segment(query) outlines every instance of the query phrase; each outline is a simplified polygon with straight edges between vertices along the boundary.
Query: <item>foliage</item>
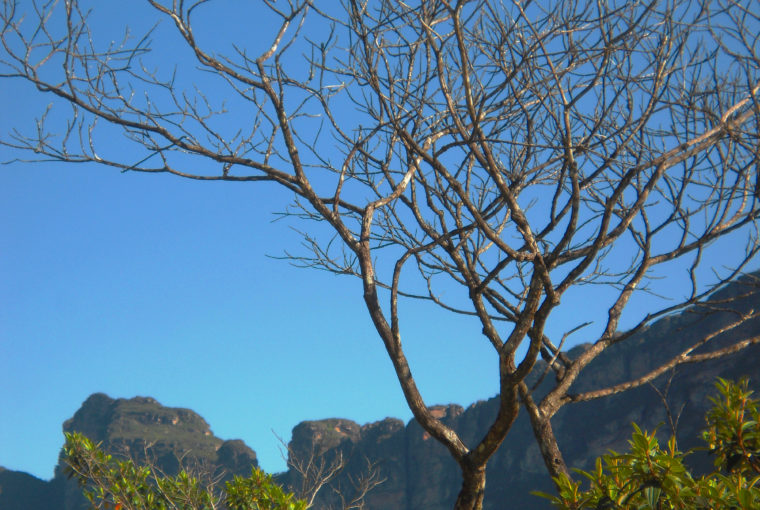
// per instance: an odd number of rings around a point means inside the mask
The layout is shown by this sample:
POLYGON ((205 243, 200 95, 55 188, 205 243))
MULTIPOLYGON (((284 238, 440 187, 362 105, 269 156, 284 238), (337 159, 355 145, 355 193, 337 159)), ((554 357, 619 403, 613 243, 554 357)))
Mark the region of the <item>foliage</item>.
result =
POLYGON ((715 454, 715 467, 731 473, 744 473, 753 471, 760 475, 760 413, 758 399, 751 398, 753 392, 748 389, 747 381, 743 380, 737 385, 719 378, 716 384, 720 397, 710 399, 714 405, 707 415, 708 428, 703 432, 703 438, 708 444, 711 452, 715 454))
POLYGON ((706 415, 707 429, 702 434, 715 458, 715 471, 703 477, 694 477, 682 461, 687 454, 677 450, 675 438, 671 437, 664 450, 660 445, 655 432, 644 432, 635 424, 628 454, 612 452, 597 459, 594 471, 576 470, 591 483, 587 490, 581 490, 581 484, 565 475, 554 478, 559 490, 558 496, 538 492, 534 494, 549 498, 557 508, 576 510, 586 508, 609 509, 662 509, 729 508, 745 509, 760 508, 760 471, 758 461, 760 453, 760 428, 758 420, 758 400, 752 399, 746 378, 735 384, 720 378, 716 384, 719 395, 711 400, 715 405, 706 415))
POLYGON ((303 510, 307 508, 306 502, 297 499, 273 482, 273 477, 254 467, 249 478, 237 476, 225 483, 223 491, 214 480, 208 481, 182 470, 175 476, 169 476, 157 471, 156 467, 139 465, 130 459, 118 460, 102 451, 98 445, 79 433, 67 434, 64 449, 64 459, 72 476, 77 478, 87 498, 97 510, 141 510, 303 510))

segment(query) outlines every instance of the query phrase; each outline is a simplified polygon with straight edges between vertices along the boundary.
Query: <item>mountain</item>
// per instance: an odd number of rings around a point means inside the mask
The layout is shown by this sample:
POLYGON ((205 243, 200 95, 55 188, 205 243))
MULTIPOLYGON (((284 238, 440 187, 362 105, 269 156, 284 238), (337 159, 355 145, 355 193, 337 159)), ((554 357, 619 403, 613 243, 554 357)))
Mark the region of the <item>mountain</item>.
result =
POLYGON ((80 432, 96 442, 103 442, 104 449, 125 454, 138 460, 148 456, 167 473, 173 474, 179 471, 179 461, 201 464, 207 463, 215 467, 224 467, 230 474, 249 474, 252 465, 257 466, 256 453, 239 440, 225 441, 214 436, 205 420, 193 411, 181 408, 169 408, 148 397, 137 397, 130 399, 112 399, 100 392, 90 396, 72 418, 63 423, 64 432, 80 432), (146 445, 151 445, 146 453, 146 445))
MULTIPOLYGON (((368 510, 445 510, 452 508, 460 483, 459 470, 446 451, 413 420, 407 423, 391 418, 362 426, 346 418, 302 422, 294 428, 289 448, 291 459, 324 471, 341 462, 345 467, 329 484, 318 494, 316 509, 339 504, 338 494, 351 499, 371 473, 384 481, 366 496, 368 510)), ((633 421, 649 431, 657 427, 663 438, 670 434, 672 421, 682 450, 696 446, 716 377, 736 379, 747 374, 756 384, 760 379, 760 345, 746 348, 740 354, 700 364, 684 365, 649 384, 611 397, 565 406, 552 421, 568 465, 588 469, 595 458, 609 449, 625 450, 633 421)), ((212 434, 206 421, 191 410, 165 407, 151 398, 113 399, 101 393, 91 395, 63 426, 64 431, 80 431, 111 452, 127 454, 139 460, 147 456, 167 473, 177 472, 179 459, 215 474, 246 474, 257 464, 255 453, 240 440, 223 441, 212 434)), ((633 379, 681 351, 686 345, 712 331, 718 331, 736 318, 736 311, 746 313, 760 303, 758 296, 747 291, 756 280, 743 280, 712 296, 713 306, 695 306, 682 313, 663 318, 625 342, 614 346, 587 368, 572 390, 586 391, 633 379), (731 312, 720 309, 720 301, 734 298, 731 312)), ((547 502, 529 494, 531 490, 553 491, 526 416, 522 413, 489 464, 485 509, 548 508, 547 502)), ((86 507, 75 483, 67 479, 60 461, 52 481, 43 481, 26 474, 0 468, 0 510, 79 510, 86 507)), ((456 405, 433 406, 432 411, 471 444, 480 439, 498 409, 494 398, 464 407, 456 405)), ((719 336, 702 349, 706 352, 739 339, 760 335, 760 322, 757 318, 719 336)), ((278 481, 297 490, 303 486, 303 477, 296 469, 276 475, 278 481)), ((712 461, 704 454, 687 457, 696 470, 708 469, 712 461)), ((546 380, 536 386, 538 396, 549 389, 551 381, 546 380)), ((540 364, 532 376, 535 383, 546 366, 540 364)), ((588 346, 578 346, 568 353, 572 358, 588 346)))
MULTIPOLYGON (((131 457, 139 462, 148 459, 167 474, 177 474, 181 462, 186 467, 224 476, 249 475, 252 466, 257 466, 256 454, 240 440, 224 441, 214 436, 205 420, 193 411, 186 409, 165 407, 150 397, 137 397, 130 399, 113 399, 102 393, 90 395, 73 417, 63 423, 63 432, 80 432, 96 442, 102 443, 102 448, 107 452, 131 457)), ((26 474, 7 470, 0 471, 0 510, 77 510, 89 508, 76 482, 68 479, 63 462, 60 458, 52 481, 45 482, 26 474)))
POLYGON ((61 485, 59 481, 44 481, 26 473, 9 470, 0 467, 0 509, 5 510, 50 510, 62 508, 62 496, 61 485))
MULTIPOLYGON (((611 449, 626 451, 634 422, 649 431, 657 428, 663 440, 671 435, 669 412, 682 450, 702 445, 699 436, 717 377, 732 379, 748 376, 756 387, 760 378, 760 344, 743 349, 740 354, 697 364, 686 364, 646 385, 606 398, 567 405, 551 420, 567 465, 589 470, 597 457, 611 449)), ((367 495, 367 502, 370 509, 445 510, 452 508, 461 482, 458 468, 445 449, 433 439, 413 420, 404 426, 399 420, 387 419, 380 422, 362 426, 344 420, 339 428, 331 426, 334 420, 304 422, 294 429, 295 457, 310 451, 323 452, 329 459, 338 456, 348 460, 346 469, 334 482, 350 498, 353 482, 367 472, 367 459, 377 463, 377 470, 386 481, 367 495)), ((694 306, 679 314, 665 317, 623 343, 615 345, 589 365, 573 387, 574 392, 588 391, 635 379, 679 353, 686 347, 709 333, 721 330, 737 318, 737 312, 746 314, 760 304, 756 275, 737 282, 710 297, 711 305, 694 306), (721 309, 729 300, 732 311, 721 309)), ((504 443, 489 462, 484 509, 546 509, 549 503, 530 494, 531 490, 553 491, 526 415, 521 412, 504 443)), ((466 444, 473 444, 481 438, 496 415, 499 401, 493 398, 472 404, 466 409, 456 405, 434 406, 434 412, 458 432, 466 444)), ((708 352, 741 339, 760 335, 760 319, 754 319, 717 337, 694 352, 708 352)), ((705 453, 690 455, 686 460, 697 472, 710 470, 713 461, 705 453)), ((323 491, 317 507, 338 504, 334 491, 323 491)), ((297 487, 300 478, 292 471, 279 476, 280 481, 297 487)), ((545 381, 535 390, 538 397, 550 389, 551 381, 545 381)), ((581 345, 569 351, 568 356, 573 359, 589 346, 581 345)), ((540 364, 532 375, 535 382, 546 367, 540 364)))

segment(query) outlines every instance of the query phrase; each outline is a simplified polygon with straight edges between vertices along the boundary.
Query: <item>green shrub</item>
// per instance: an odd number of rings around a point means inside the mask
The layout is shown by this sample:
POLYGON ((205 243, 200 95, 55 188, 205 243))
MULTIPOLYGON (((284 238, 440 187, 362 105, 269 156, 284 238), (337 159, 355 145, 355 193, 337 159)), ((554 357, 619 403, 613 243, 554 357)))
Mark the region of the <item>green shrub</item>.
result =
POLYGON ((136 465, 132 460, 118 460, 107 454, 85 436, 77 433, 67 434, 64 449, 64 459, 72 476, 76 477, 83 489, 85 496, 97 510, 285 510, 306 510, 307 503, 298 499, 275 484, 271 476, 254 467, 250 477, 235 476, 232 480, 225 483, 223 489, 213 480, 203 480, 182 470, 175 476, 164 475, 151 466, 136 465))
POLYGON ((711 509, 725 508, 748 509, 760 509, 760 428, 758 416, 758 400, 752 398, 746 378, 735 384, 720 378, 716 384, 718 396, 710 399, 715 406, 706 415, 707 427, 703 434, 709 450, 715 457, 715 471, 703 477, 694 477, 683 463, 684 453, 677 451, 675 439, 671 438, 664 449, 660 445, 654 432, 645 432, 635 425, 628 453, 611 452, 596 460, 595 470, 590 471, 577 470, 588 482, 589 487, 583 490, 580 483, 564 475, 556 479, 558 494, 554 495, 538 492, 533 493, 550 499, 556 508, 577 510, 584 509, 711 509))

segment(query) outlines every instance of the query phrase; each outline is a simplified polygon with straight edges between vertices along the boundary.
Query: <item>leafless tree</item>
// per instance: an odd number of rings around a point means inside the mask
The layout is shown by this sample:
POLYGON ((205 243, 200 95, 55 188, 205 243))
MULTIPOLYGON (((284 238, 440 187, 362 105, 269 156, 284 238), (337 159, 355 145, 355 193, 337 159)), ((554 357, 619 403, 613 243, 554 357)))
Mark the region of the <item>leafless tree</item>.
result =
POLYGON ((316 499, 324 487, 330 484, 346 468, 346 462, 341 452, 337 452, 329 459, 323 454, 318 454, 313 449, 305 458, 299 455, 294 455, 293 451, 288 446, 287 466, 296 479, 287 487, 300 498, 306 500, 309 507, 313 507, 316 499))
POLYGON ((278 436, 289 471, 289 481, 287 488, 300 499, 305 500, 310 508, 314 507, 319 498, 323 501, 336 501, 335 505, 328 503, 317 507, 323 510, 362 510, 366 508, 366 499, 369 493, 385 481, 376 462, 365 457, 366 467, 353 477, 348 472, 349 461, 340 447, 333 451, 317 450, 313 444, 309 451, 296 451, 278 436), (340 483, 339 477, 345 479, 349 486, 340 483))
POLYGON ((673 437, 677 448, 678 432, 678 425, 683 412, 687 404, 687 401, 682 402, 675 411, 675 403, 670 401, 670 391, 672 383, 677 373, 676 369, 672 369, 667 375, 662 388, 657 387, 652 381, 648 384, 657 395, 665 410, 667 420, 667 424, 671 437, 673 437))
MULTIPOLYGON (((760 81, 760 4, 755 0, 671 0, 592 2, 347 0, 338 3, 261 0, 259 20, 245 20, 271 39, 221 48, 223 35, 203 24, 212 1, 148 0, 145 8, 164 21, 154 36, 103 42, 87 9, 75 0, 3 1, 1 77, 25 80, 57 100, 30 135, 16 130, 3 143, 42 159, 96 163, 127 171, 170 174, 200 180, 273 182, 292 191, 297 200, 288 212, 298 220, 310 253, 290 255, 296 263, 360 278, 365 306, 391 360, 408 405, 424 430, 444 445, 461 468, 463 482, 455 508, 478 509, 483 504, 486 463, 506 437, 521 407, 528 413, 549 474, 567 472, 550 421, 564 404, 597 398, 644 384, 677 365, 725 355, 760 341, 759 337, 709 351, 709 336, 637 380, 579 395, 570 388, 584 368, 612 345, 624 341, 656 319, 690 306, 737 277, 758 252, 760 81), (428 300, 453 312, 475 316, 483 339, 493 347, 500 382, 498 414, 480 442, 469 445, 427 409, 404 353, 399 309, 408 297, 428 300), (567 293, 579 285, 605 285, 613 296, 594 305, 607 310, 603 326, 586 351, 571 360, 545 328, 567 293), (687 273, 692 290, 651 311, 625 333, 619 332, 620 318, 635 292, 655 291, 654 277, 687 273), (542 356, 556 372, 556 384, 548 394, 536 399, 524 381, 542 356), (725 254, 725 265, 711 274, 710 252, 727 236, 747 240, 744 251, 725 254), (126 153, 98 152, 103 137, 123 133, 126 153), (189 87, 188 57, 207 75, 189 87), (170 24, 173 42, 155 50, 150 37, 163 37, 170 24), (159 59, 177 59, 176 71, 153 71, 159 59)), ((737 316, 736 325, 758 314, 751 312, 737 316)), ((587 320, 578 306, 579 324, 587 320)))

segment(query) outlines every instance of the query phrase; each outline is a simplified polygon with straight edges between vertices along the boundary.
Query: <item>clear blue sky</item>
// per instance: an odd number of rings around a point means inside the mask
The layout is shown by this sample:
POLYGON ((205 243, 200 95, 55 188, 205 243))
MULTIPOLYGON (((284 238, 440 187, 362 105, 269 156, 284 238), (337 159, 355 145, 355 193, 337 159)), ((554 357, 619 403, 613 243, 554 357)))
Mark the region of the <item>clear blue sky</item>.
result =
MULTIPOLYGON (((280 255, 283 248, 295 248, 300 239, 282 223, 271 223, 271 212, 286 199, 275 188, 235 184, 209 184, 118 172, 94 167, 13 164, 0 169, 0 400, 0 465, 49 478, 62 440, 61 425, 91 392, 102 391, 113 397, 152 396, 164 405, 190 407, 202 415, 221 438, 242 438, 258 452, 263 466, 270 471, 284 468, 272 430, 285 439, 298 421, 336 416, 367 422, 390 416, 410 418, 388 360, 364 309, 358 280, 293 267, 265 254, 280 255)), ((490 353, 467 322, 413 303, 406 341, 422 387, 431 403, 458 402, 465 404, 494 395, 493 372, 479 368, 483 360, 490 364, 490 353), (426 351, 431 341, 441 348, 426 351), (466 348, 449 351, 447 344, 466 348)))
MULTIPOLYGON (((240 438, 257 451, 262 467, 271 472, 285 469, 274 433, 288 440, 291 428, 303 420, 340 416, 364 423, 390 416, 411 418, 390 365, 363 306, 359 280, 296 268, 267 256, 298 250, 300 237, 283 222, 273 223, 273 212, 282 210, 290 196, 272 185, 194 182, 163 176, 119 172, 93 166, 16 163, 0 166, 0 445, 0 466, 50 478, 62 441, 61 426, 92 392, 104 392, 113 397, 152 396, 164 405, 191 408, 206 418, 215 434, 225 439, 240 438)), ((416 302, 404 302, 402 312, 404 341, 417 381, 428 404, 456 402, 464 406, 497 393, 496 360, 474 321, 416 302)), ((0 81, 0 136, 6 136, 13 127, 31 132, 34 120, 51 100, 19 82, 0 81)), ((550 332, 557 334, 589 318, 600 318, 607 308, 591 306, 593 294, 569 293, 550 332)), ((109 2, 103 16, 115 24, 124 20, 109 2)), ((226 25, 224 32, 232 38, 251 29, 226 25)), ((640 299, 633 302, 634 315, 644 313, 650 303, 640 299)), ((18 155, 0 147, 0 160, 6 161, 18 155)), ((110 149, 119 150, 119 139, 114 139, 110 149)), ((593 337, 575 336, 573 342, 593 337)))
MULTIPOLYGON (((0 168, 0 343, 4 355, 0 359, 0 465, 49 477, 61 442, 60 426, 91 392, 102 391, 113 397, 152 396, 165 405, 190 407, 205 417, 218 437, 243 439, 257 451, 266 470, 283 468, 273 431, 287 439, 291 428, 301 420, 340 416, 364 422, 391 416, 410 418, 383 350, 364 309, 358 280, 296 268, 265 254, 280 255, 284 248, 296 249, 300 238, 282 223, 272 223, 272 212, 288 198, 273 187, 219 183, 204 183, 56 164, 10 165, 0 168)), ((411 360, 420 362, 416 373, 431 403, 458 402, 465 404, 494 394, 493 372, 480 369, 481 360, 490 363, 490 353, 468 322, 411 302, 419 316, 410 321, 407 334, 411 360), (425 350, 432 340, 442 349, 425 350), (447 344, 468 348, 448 351, 447 344)))

